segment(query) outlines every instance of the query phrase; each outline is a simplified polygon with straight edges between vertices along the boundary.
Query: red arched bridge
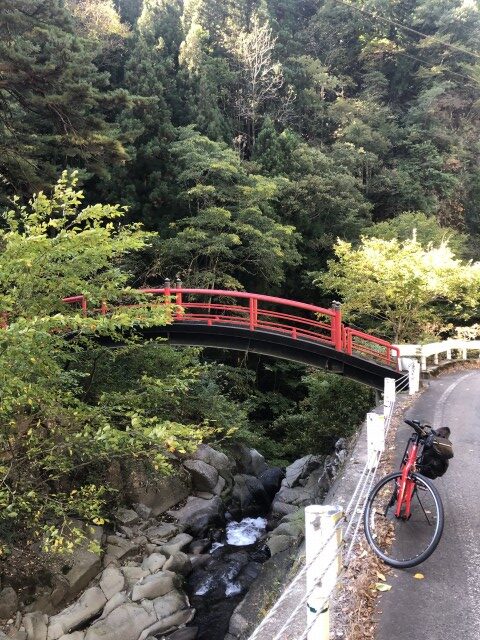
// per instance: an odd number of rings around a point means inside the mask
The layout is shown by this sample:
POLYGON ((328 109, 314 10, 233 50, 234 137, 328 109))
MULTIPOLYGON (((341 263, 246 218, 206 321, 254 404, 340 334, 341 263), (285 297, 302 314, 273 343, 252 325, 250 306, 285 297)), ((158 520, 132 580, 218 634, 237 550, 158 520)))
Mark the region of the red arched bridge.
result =
MULTIPOLYGON (((164 288, 141 289, 140 292, 158 300, 158 304, 172 305, 172 324, 141 330, 145 337, 165 337, 172 344, 230 349, 272 356, 312 366, 344 375, 383 390, 385 377, 401 378, 398 368, 399 349, 387 341, 343 324, 340 306, 337 302, 329 309, 301 302, 265 295, 238 291, 184 288, 180 285, 171 289, 167 281, 164 288)), ((113 310, 103 303, 100 308, 90 308, 85 295, 66 297, 63 302, 80 305, 83 313, 107 314, 113 310)), ((151 299, 145 305, 153 305, 151 299)))

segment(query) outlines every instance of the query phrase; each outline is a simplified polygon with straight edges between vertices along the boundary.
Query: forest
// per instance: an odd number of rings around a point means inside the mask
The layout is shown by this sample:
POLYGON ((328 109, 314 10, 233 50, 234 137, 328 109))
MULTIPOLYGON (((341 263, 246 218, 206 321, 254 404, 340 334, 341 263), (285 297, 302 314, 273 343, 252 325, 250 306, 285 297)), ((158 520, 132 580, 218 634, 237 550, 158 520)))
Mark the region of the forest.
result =
POLYGON ((39 531, 50 550, 67 544, 56 521, 71 513, 102 523, 113 501, 107 482, 110 462, 147 458, 156 469, 168 473, 169 452, 184 452, 203 439, 218 443, 235 436, 258 448, 270 460, 282 464, 306 453, 329 453, 337 437, 351 434, 374 400, 370 390, 348 380, 266 358, 196 349, 177 350, 156 342, 139 344, 134 327, 169 322, 168 314, 154 309, 143 317, 126 312, 98 321, 64 309, 60 298, 84 292, 93 301, 139 298, 134 290, 179 277, 187 287, 236 289, 281 296, 325 306, 341 299, 346 320, 397 342, 415 342, 454 334, 455 327, 476 324, 480 315, 480 8, 474 0, 0 0, 0 312, 7 332, 0 330, 0 425, 2 445, 0 498, 2 550, 17 535, 19 522, 39 531), (99 334, 124 343, 124 348, 114 352, 96 343, 99 334))

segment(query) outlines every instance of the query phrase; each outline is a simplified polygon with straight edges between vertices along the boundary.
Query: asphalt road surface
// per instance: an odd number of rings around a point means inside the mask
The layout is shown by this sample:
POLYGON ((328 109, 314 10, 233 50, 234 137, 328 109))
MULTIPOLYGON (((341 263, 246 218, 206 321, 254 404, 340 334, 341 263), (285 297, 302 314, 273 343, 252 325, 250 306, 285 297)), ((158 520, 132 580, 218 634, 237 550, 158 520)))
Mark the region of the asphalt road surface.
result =
MULTIPOLYGON (((405 417, 428 422, 434 427, 449 426, 455 453, 447 473, 434 481, 441 495, 445 510, 445 527, 441 541, 432 556, 423 563, 410 569, 390 571, 386 581, 393 589, 380 595, 378 608, 379 622, 377 640, 480 640, 480 370, 465 370, 430 381, 430 386, 407 412, 405 417), (414 575, 419 572, 426 576, 421 580, 415 579, 414 575)), ((397 452, 400 459, 411 431, 405 424, 397 433, 397 452)))

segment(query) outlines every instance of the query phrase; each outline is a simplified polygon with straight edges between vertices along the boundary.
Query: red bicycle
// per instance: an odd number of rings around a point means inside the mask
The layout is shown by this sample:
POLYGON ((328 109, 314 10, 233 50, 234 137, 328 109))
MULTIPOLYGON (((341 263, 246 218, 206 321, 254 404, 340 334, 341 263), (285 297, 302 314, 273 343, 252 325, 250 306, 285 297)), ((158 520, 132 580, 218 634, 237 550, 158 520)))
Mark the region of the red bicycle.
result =
POLYGON ((374 551, 383 561, 393 567, 404 568, 415 566, 426 560, 436 548, 442 535, 444 524, 444 511, 440 495, 430 479, 419 473, 425 465, 426 458, 434 452, 445 460, 453 455, 450 440, 440 437, 429 425, 422 425, 416 420, 404 420, 414 431, 408 442, 399 471, 390 474, 381 479, 372 490, 367 500, 364 515, 364 527, 367 540, 374 551))

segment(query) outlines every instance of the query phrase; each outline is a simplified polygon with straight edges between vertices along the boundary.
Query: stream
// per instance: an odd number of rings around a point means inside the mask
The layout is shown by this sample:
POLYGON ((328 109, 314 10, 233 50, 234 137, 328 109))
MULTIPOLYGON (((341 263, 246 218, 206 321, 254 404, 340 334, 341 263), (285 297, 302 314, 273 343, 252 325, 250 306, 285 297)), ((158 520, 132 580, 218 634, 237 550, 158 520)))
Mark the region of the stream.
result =
POLYGON ((261 541, 266 533, 267 519, 262 517, 245 518, 239 522, 233 521, 229 522, 220 539, 214 542, 200 554, 193 570, 187 580, 186 588, 192 605, 198 611, 190 626, 198 626, 198 640, 223 640, 228 631, 229 621, 233 611, 261 570, 262 563, 268 559, 269 553, 261 541))

